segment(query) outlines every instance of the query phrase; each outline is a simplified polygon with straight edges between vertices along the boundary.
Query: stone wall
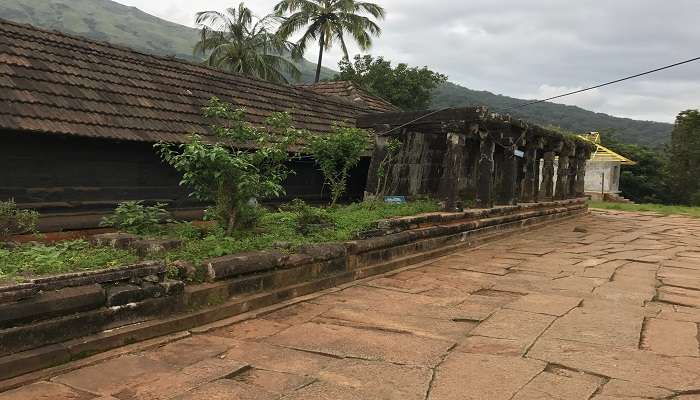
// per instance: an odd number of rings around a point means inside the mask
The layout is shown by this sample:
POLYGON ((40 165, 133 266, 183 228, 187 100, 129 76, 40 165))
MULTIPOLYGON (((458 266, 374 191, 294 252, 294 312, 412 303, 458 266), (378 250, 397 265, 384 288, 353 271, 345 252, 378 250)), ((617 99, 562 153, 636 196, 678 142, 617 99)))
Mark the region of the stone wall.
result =
POLYGON ((210 259, 195 267, 206 277, 206 283, 186 285, 181 279, 166 276, 166 266, 159 263, 147 263, 110 269, 39 278, 15 285, 0 287, 0 380, 5 379, 133 342, 180 331, 317 291, 422 261, 515 232, 585 213, 587 204, 580 199, 497 207, 449 213, 433 213, 381 221, 359 239, 342 243, 306 246, 293 253, 271 250, 237 254, 210 259))

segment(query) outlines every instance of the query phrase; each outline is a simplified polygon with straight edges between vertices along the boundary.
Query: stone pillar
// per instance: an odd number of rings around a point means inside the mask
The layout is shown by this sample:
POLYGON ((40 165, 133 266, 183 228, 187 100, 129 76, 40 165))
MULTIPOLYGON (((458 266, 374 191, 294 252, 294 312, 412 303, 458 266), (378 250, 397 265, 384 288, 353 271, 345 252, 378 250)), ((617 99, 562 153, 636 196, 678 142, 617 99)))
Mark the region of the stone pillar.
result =
POLYGON ((533 199, 534 202, 539 202, 543 196, 542 189, 540 182, 540 172, 541 174, 540 168, 542 157, 542 149, 538 150, 537 149, 534 168, 534 176, 533 199))
POLYGON ((575 191, 575 186, 578 167, 578 160, 577 158, 579 150, 575 147, 572 157, 570 157, 569 166, 569 172, 567 178, 567 194, 566 198, 576 198, 575 191))
POLYGON ((542 183, 541 188, 544 188, 541 192, 541 200, 546 201, 550 201, 553 199, 554 179, 554 165, 555 153, 552 151, 548 151, 543 154, 544 163, 543 161, 542 178, 542 183))
POLYGON ((528 203, 536 201, 537 197, 537 192, 539 188, 539 170, 540 168, 538 154, 538 149, 541 148, 541 138, 530 138, 526 145, 524 165, 524 172, 523 181, 521 185, 522 189, 520 201, 528 203))
POLYGON ((480 151, 478 165, 476 204, 478 208, 489 208, 493 207, 493 181, 494 159, 495 142, 489 133, 479 131, 480 144, 479 149, 480 151))
POLYGON ((386 147, 389 137, 375 134, 375 142, 372 156, 369 167, 364 195, 364 199, 370 199, 377 196, 381 179, 387 179, 388 171, 385 170, 384 177, 380 178, 378 175, 379 168, 382 161, 386 155, 386 147))
POLYGON ((578 165, 577 172, 575 179, 574 192, 575 197, 583 197, 585 194, 585 185, 586 163, 591 154, 587 151, 581 151, 577 153, 576 161, 578 165))
POLYGON ((443 162, 442 176, 440 177, 439 194, 440 198, 446 202, 444 207, 446 211, 455 211, 457 204, 461 199, 459 199, 459 189, 462 185, 462 180, 465 178, 462 173, 462 168, 466 151, 466 134, 448 133, 446 137, 447 150, 444 155, 443 162))
POLYGON ((502 184, 498 194, 497 204, 502 205, 513 205, 517 203, 516 194, 516 190, 518 174, 518 161, 515 155, 516 145, 513 138, 507 138, 506 140, 504 152, 504 158, 501 181, 502 184))
POLYGON ((557 167, 557 178, 555 191, 554 198, 558 200, 566 199, 568 194, 568 186, 569 164, 569 160, 572 150, 572 146, 569 144, 565 144, 561 151, 559 155, 557 167))

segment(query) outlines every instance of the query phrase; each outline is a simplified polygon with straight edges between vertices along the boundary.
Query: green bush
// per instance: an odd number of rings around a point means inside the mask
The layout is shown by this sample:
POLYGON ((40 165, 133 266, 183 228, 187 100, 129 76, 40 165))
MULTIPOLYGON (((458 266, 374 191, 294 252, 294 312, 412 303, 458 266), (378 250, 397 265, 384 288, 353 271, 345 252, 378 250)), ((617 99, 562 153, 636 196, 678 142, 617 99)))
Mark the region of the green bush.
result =
POLYGON ((324 177, 324 183, 331 187, 331 205, 335 205, 338 199, 345 193, 349 171, 360 162, 362 153, 369 148, 370 144, 368 131, 362 129, 343 126, 335 126, 329 135, 311 137, 308 147, 324 177))
POLYGON ((700 191, 698 191, 691 195, 690 200, 690 205, 696 207, 700 207, 700 191))
POLYGON ((169 222, 169 213, 165 208, 166 204, 162 203, 158 203, 152 206, 145 206, 142 201, 126 201, 119 204, 112 215, 103 219, 100 225, 103 226, 113 227, 119 230, 136 234, 145 234, 155 232, 161 222, 169 222))
POLYGON ((294 215, 294 221, 298 232, 306 235, 323 229, 332 227, 334 224, 333 216, 326 210, 322 208, 310 206, 301 199, 294 199, 292 202, 282 207, 282 210, 290 212, 294 215))
POLYGON ((13 199, 6 201, 0 201, 0 240, 4 240, 13 235, 31 232, 36 232, 36 227, 39 216, 38 211, 18 209, 13 199))

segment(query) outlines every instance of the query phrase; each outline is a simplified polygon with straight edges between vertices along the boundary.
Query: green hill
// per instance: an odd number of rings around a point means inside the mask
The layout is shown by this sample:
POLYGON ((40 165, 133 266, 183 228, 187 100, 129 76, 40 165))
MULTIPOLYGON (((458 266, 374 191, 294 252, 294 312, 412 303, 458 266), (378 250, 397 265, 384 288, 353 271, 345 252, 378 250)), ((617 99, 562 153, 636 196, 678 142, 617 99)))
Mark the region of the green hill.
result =
MULTIPOLYGON (((110 0, 1 0, 0 5, 0 18, 32 25, 43 28, 126 46, 141 51, 164 56, 172 56, 193 61, 192 49, 198 38, 197 29, 170 22, 146 13, 134 7, 126 6, 110 0)), ((312 82, 315 72, 315 64, 305 60, 299 65, 302 72, 301 82, 312 82)), ((332 77, 335 72, 325 67, 322 71, 322 78, 332 77)))
MULTIPOLYGON (((0 18, 24 23, 130 47, 144 52, 193 60, 192 48, 197 39, 197 30, 161 19, 141 11, 109 0, 0 0, 0 18)), ((620 139, 628 142, 656 146, 662 145, 669 140, 672 124, 626 119, 589 111, 576 107, 550 103, 541 103, 517 110, 509 110, 509 108, 527 101, 482 91, 475 91, 449 82, 436 90, 433 104, 433 108, 470 105, 485 105, 495 112, 508 112, 517 117, 546 125, 554 125, 577 132, 599 131, 606 132, 615 132, 620 139)), ((303 83, 313 81, 315 64, 305 60, 300 65, 303 83)), ((321 78, 331 78, 336 72, 324 67, 321 78)))
POLYGON ((576 132, 583 132, 596 131, 615 134, 617 138, 625 142, 645 145, 653 147, 658 147, 669 141, 673 125, 666 123, 636 120, 611 116, 603 113, 598 113, 586 110, 579 107, 552 103, 548 102, 535 104, 518 109, 512 108, 530 101, 496 94, 486 91, 476 91, 448 82, 435 90, 432 104, 432 108, 439 108, 464 105, 487 105, 491 111, 508 113, 515 117, 525 119, 543 125, 552 125, 576 132))

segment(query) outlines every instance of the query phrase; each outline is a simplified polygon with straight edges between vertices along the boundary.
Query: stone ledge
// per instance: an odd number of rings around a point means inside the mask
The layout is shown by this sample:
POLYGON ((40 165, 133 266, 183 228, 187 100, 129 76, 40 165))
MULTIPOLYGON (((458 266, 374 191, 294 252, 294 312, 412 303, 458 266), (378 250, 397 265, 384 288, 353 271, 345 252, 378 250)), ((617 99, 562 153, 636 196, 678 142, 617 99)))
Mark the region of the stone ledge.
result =
MULTIPOLYGON (((430 225, 394 234, 340 244, 315 245, 302 248, 298 254, 292 255, 272 250, 228 256, 210 260, 215 282, 184 287, 181 281, 147 282, 143 284, 159 285, 159 298, 142 297, 149 288, 144 288, 134 297, 127 296, 118 301, 109 302, 114 307, 103 307, 20 326, 0 330, 0 355, 14 353, 0 358, 0 370, 4 371, 3 360, 16 360, 19 354, 28 353, 37 346, 72 342, 74 357, 82 351, 90 352, 101 351, 127 342, 165 334, 234 315, 328 287, 385 272, 487 241, 499 239, 511 233, 529 229, 553 221, 572 217, 586 212, 586 204, 581 201, 566 201, 535 207, 509 207, 507 213, 475 221, 452 219, 447 223, 437 224, 438 218, 430 225), (107 333, 118 331, 124 334, 118 337, 107 333), (134 336, 124 332, 143 332, 134 336), (139 327, 152 329, 148 333, 139 327), (163 291, 170 296, 162 297, 163 291)), ((164 267, 151 262, 142 270, 131 266, 115 269, 117 274, 107 274, 107 281, 123 285, 130 281, 140 283, 142 277, 150 275, 145 272, 164 271, 164 267), (132 277, 142 273, 138 280, 132 277)), ((69 274, 70 283, 106 278, 101 275, 114 269, 90 274, 69 274)), ((44 278, 44 284, 60 285, 60 277, 44 278)), ((11 377, 17 372, 8 372, 11 377)))

